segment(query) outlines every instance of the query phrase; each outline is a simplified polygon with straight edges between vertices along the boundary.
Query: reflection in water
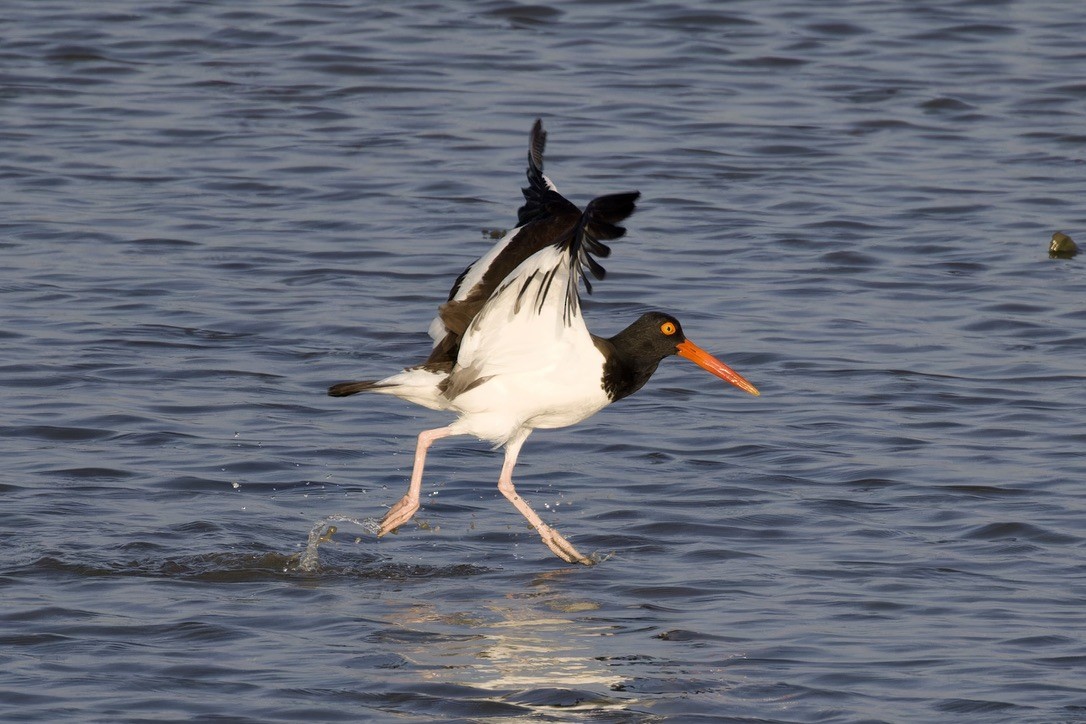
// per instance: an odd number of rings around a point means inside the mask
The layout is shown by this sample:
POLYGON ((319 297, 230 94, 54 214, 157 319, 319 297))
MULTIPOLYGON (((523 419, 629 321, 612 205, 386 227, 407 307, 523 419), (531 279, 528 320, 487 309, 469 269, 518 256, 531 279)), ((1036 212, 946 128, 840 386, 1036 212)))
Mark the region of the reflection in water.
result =
POLYGON ((549 581, 570 571, 554 571, 534 578, 527 591, 508 594, 500 598, 482 599, 469 611, 442 612, 439 602, 412 602, 389 622, 400 629, 400 655, 414 663, 429 681, 481 688, 494 694, 485 698, 532 707, 560 707, 564 712, 579 709, 622 709, 632 704, 632 700, 615 698, 613 692, 621 689, 622 680, 599 654, 600 637, 612 635, 612 626, 567 615, 598 610, 601 605, 585 598, 572 599, 554 592, 549 581))

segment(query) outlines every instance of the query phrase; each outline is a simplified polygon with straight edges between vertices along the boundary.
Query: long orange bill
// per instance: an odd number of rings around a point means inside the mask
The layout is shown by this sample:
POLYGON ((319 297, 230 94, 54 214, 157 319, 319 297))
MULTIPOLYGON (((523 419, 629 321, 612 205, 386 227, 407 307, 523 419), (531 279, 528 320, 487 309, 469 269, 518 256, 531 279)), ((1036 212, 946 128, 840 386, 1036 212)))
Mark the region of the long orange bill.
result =
POLYGON ((707 371, 737 387, 755 396, 761 395, 756 387, 732 369, 687 339, 676 347, 680 356, 693 362, 707 371))

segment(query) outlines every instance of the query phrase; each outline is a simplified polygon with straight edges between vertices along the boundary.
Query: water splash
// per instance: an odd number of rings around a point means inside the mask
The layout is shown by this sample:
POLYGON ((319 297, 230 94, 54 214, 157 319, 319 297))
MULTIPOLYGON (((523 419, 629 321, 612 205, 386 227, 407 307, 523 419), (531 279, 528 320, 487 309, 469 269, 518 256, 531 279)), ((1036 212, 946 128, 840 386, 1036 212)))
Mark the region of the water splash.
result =
POLYGON ((359 519, 340 514, 332 514, 325 517, 316 522, 309 532, 306 548, 300 555, 297 561, 297 570, 305 572, 315 572, 319 566, 319 558, 318 549, 321 544, 329 542, 338 530, 337 526, 328 524, 335 522, 355 524, 367 531, 376 534, 380 529, 379 521, 374 518, 359 519))

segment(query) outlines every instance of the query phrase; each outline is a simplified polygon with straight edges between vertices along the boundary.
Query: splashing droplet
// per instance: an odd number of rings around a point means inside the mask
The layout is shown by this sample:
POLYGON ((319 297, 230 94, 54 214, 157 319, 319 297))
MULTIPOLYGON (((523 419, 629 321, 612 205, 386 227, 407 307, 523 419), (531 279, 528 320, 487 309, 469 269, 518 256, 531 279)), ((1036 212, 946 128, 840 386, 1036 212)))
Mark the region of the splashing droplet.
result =
POLYGON ((318 549, 321 544, 330 542, 338 529, 336 525, 327 525, 332 522, 351 523, 359 526, 368 532, 377 533, 380 529, 379 521, 373 518, 359 519, 340 514, 332 514, 317 521, 310 530, 305 551, 298 557, 297 570, 310 573, 317 571, 319 567, 319 558, 318 549))

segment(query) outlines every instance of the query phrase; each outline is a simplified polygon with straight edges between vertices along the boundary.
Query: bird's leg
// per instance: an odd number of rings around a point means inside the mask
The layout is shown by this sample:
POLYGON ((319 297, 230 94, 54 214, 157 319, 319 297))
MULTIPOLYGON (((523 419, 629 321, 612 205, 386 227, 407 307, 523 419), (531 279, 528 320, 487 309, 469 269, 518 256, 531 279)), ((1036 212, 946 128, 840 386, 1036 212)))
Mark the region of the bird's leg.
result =
POLYGON ((516 492, 512 479, 512 471, 515 466, 519 451, 531 430, 517 434, 506 446, 505 457, 498 487, 502 493, 528 521, 540 535, 543 541, 556 556, 569 563, 580 563, 586 565, 593 565, 595 561, 583 555, 558 532, 544 523, 523 498, 516 492))
POLYGON ((454 434, 451 427, 444 427, 421 432, 418 437, 413 469, 408 491, 401 499, 392 506, 380 522, 379 537, 391 532, 411 519, 417 511, 420 505, 420 495, 423 472, 427 450, 435 440, 454 434))

